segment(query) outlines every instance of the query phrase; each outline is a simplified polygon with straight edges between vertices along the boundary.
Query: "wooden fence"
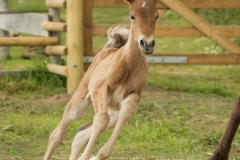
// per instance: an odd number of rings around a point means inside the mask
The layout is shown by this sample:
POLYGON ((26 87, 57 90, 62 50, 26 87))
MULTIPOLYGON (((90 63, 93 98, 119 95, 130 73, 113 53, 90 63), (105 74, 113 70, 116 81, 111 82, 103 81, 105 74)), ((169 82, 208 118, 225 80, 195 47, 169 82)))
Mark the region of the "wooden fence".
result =
MULTIPOLYGON (((83 74, 84 69, 86 70, 93 58, 95 54, 92 50, 92 40, 93 36, 106 36, 106 30, 112 25, 94 24, 92 22, 92 12, 93 8, 124 8, 129 6, 122 0, 46 0, 46 5, 51 8, 67 8, 67 24, 54 22, 50 22, 42 23, 42 28, 52 31, 67 31, 67 46, 63 46, 55 45, 59 42, 53 38, 42 38, 44 39, 36 44, 40 44, 47 39, 52 40, 53 46, 49 46, 45 49, 48 54, 61 55, 67 55, 67 66, 61 66, 54 64, 48 64, 49 71, 58 74, 68 76, 67 89, 68 87, 68 94, 74 92, 77 88, 83 74)), ((155 54, 147 59, 150 64, 228 64, 240 65, 240 47, 229 39, 231 37, 240 37, 240 26, 212 26, 191 10, 191 8, 205 8, 209 9, 215 8, 220 9, 224 8, 229 9, 233 9, 240 8, 240 0, 158 0, 157 7, 160 13, 164 14, 167 10, 171 9, 188 21, 193 26, 156 26, 155 36, 170 37, 198 37, 207 36, 225 49, 230 54, 219 54, 215 55, 209 54, 155 54)), ((21 43, 14 41, 17 39, 10 39, 5 44, 11 45, 21 43)), ((0 39, 0 46, 4 41, 0 39)))
MULTIPOLYGON (((83 28, 82 23, 82 0, 78 1, 74 0, 46 0, 46 4, 49 8, 49 14, 39 14, 27 13, 23 11, 15 12, 7 11, 7 9, 2 12, 0 11, 0 18, 2 23, 0 23, 0 29, 3 29, 5 33, 8 30, 12 30, 25 33, 36 35, 42 37, 0 37, 0 45, 5 47, 10 46, 46 46, 45 52, 50 55, 50 61, 51 63, 47 65, 48 71, 61 75, 68 76, 68 82, 67 86, 69 94, 75 91, 82 77, 83 73, 83 37, 82 33, 83 28), (67 23, 60 23, 60 8, 65 8, 68 6, 67 23), (67 57, 67 62, 68 66, 61 66, 56 64, 59 60, 61 55, 67 55, 67 49, 70 54, 67 57), (60 32, 65 32, 68 31, 67 38, 67 46, 60 46, 60 32), (76 16, 77 14, 79 18, 72 18, 76 16)), ((8 4, 8 0, 0 0, 0 4, 8 4)))
MULTIPOLYGON (((191 8, 224 9, 240 9, 240 1, 232 0, 167 0, 158 0, 157 7, 161 13, 165 13, 167 9, 171 9, 177 13, 189 22, 193 26, 156 26, 155 32, 155 36, 166 37, 198 37, 207 36, 221 46, 231 54, 220 54, 216 55, 206 54, 154 54, 151 58, 150 56, 148 60, 150 64, 204 64, 231 64, 240 65, 240 47, 229 39, 231 37, 240 37, 240 26, 212 26, 191 10, 191 8)), ((88 32, 85 32, 85 38, 84 42, 88 43, 92 43, 89 37, 94 36, 106 36, 106 30, 112 25, 91 24, 89 19, 83 22, 85 27, 88 32)), ((126 3, 121 0, 90 0, 93 7, 102 8, 110 8, 128 7, 126 3)), ((85 55, 89 55, 93 52, 89 48, 85 48, 85 55)), ((91 17, 91 13, 85 13, 83 17, 91 17)))
MULTIPOLYGON (((201 37, 205 36, 211 39, 224 48, 230 54, 193 54, 189 53, 185 54, 155 54, 152 56, 148 57, 149 64, 184 64, 193 65, 198 64, 205 65, 203 64, 214 65, 230 64, 239 65, 240 63, 240 47, 229 39, 231 37, 240 37, 240 26, 213 26, 204 20, 194 12, 191 10, 194 8, 217 9, 240 9, 240 1, 234 0, 158 0, 157 6, 161 17, 167 10, 171 9, 177 13, 182 17, 188 21, 193 26, 156 26, 155 32, 155 36, 164 37, 201 37)), ((109 24, 110 25, 102 24, 92 24, 92 12, 93 8, 126 8, 129 6, 122 0, 89 0, 87 1, 83 1, 83 42, 84 46, 85 66, 85 70, 91 62, 92 58, 96 53, 92 51, 92 37, 97 36, 106 36, 106 30, 113 25, 109 24)))

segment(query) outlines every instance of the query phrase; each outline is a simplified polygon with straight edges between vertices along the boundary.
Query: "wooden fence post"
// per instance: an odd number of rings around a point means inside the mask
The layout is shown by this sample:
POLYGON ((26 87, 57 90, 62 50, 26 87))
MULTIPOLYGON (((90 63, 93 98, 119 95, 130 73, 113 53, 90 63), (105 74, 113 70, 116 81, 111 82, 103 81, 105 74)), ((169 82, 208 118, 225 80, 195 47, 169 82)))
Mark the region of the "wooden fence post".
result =
MULTIPOLYGON (((83 26, 84 34, 83 32, 84 42, 83 40, 84 48, 84 56, 95 56, 93 55, 92 46, 93 29, 92 20, 92 16, 93 0, 84 0, 83 3, 83 14, 84 12, 83 21, 83 26)), ((86 69, 90 66, 87 64, 84 65, 84 70, 88 70, 86 69)))
POLYGON ((86 1, 84 0, 67 0, 67 18, 66 16, 67 24, 67 46, 68 50, 67 63, 67 76, 68 74, 67 81, 67 87, 68 93, 72 93, 76 90, 83 75, 84 68, 83 57, 83 1, 86 1))
MULTIPOLYGON (((3 59, 1 60, 8 58, 9 56, 9 47, 3 46, 4 47, 0 47, 0 60, 3 59)), ((8 9, 8 0, 0 0, 0 11, 7 11, 8 9)), ((9 33, 8 31, 2 30, 0 28, 0 37, 9 37, 9 33)))
MULTIPOLYGON (((60 9, 58 8, 49 8, 49 14, 51 17, 51 21, 54 22, 60 22, 60 9)), ((61 57, 57 55, 51 55, 49 56, 50 58, 50 62, 54 64, 56 64, 60 62, 61 61, 61 57)), ((51 32, 51 36, 56 37, 57 37, 59 42, 58 44, 62 43, 61 42, 61 36, 60 32, 51 32)))

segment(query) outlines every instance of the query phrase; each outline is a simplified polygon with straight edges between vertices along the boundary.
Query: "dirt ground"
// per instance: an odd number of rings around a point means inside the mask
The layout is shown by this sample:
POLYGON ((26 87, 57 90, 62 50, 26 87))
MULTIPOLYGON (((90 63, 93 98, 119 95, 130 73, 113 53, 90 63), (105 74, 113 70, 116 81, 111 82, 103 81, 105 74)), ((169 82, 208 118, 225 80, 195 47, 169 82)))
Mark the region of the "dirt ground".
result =
MULTIPOLYGON (((142 94, 141 101, 150 100, 150 102, 169 103, 169 104, 178 102, 181 103, 191 105, 195 104, 197 106, 205 105, 206 106, 211 106, 220 108, 223 107, 232 108, 234 101, 228 100, 229 99, 223 100, 218 98, 220 97, 213 95, 207 95, 206 97, 202 95, 194 95, 191 93, 176 91, 166 91, 162 89, 148 86, 143 89, 142 94), (208 99, 205 98, 208 97, 208 99)), ((50 97, 48 97, 37 99, 31 103, 44 105, 44 104, 48 105, 67 102, 69 101, 72 95, 72 94, 63 93, 50 97)))

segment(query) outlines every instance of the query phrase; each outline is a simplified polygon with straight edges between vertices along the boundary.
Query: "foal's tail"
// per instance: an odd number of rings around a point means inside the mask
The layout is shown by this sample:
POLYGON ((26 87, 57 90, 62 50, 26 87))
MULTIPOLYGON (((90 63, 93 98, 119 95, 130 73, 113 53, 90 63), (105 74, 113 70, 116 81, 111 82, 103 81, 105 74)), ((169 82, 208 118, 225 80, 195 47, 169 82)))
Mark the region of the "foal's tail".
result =
POLYGON ((103 49, 110 48, 119 48, 125 45, 128 39, 129 35, 129 30, 124 26, 117 26, 114 28, 112 27, 108 29, 107 33, 108 35, 108 40, 107 44, 103 47, 103 49))

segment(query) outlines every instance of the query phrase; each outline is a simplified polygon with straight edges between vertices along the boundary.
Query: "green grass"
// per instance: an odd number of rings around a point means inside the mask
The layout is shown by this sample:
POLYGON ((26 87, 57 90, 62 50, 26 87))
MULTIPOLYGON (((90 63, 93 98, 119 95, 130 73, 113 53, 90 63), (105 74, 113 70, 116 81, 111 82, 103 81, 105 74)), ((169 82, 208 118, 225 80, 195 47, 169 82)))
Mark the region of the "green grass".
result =
POLYGON ((236 97, 240 89, 238 78, 239 76, 239 72, 240 67, 238 66, 194 66, 188 67, 190 66, 177 66, 172 65, 171 67, 159 66, 151 66, 150 69, 148 85, 164 88, 166 90, 175 90, 187 92, 191 92, 195 93, 197 92, 207 94, 214 94, 224 96, 236 97))
MULTIPOLYGON (((226 127, 232 107, 240 89, 239 82, 240 72, 240 66, 227 65, 221 66, 211 66, 207 65, 203 66, 158 65, 149 67, 149 79, 146 87, 143 92, 136 116, 127 124, 117 141, 113 151, 113 159, 135 159, 139 160, 144 159, 173 160, 177 159, 192 160, 198 160, 207 159, 213 151, 221 137, 223 132, 226 127)), ((20 59, 23 47, 11 47, 11 55, 10 59, 4 61, 0 61, 0 70, 10 70, 27 69, 26 77, 7 77, 0 80, 0 159, 42 159, 46 150, 49 135, 56 126, 60 120, 66 104, 70 98, 68 95, 56 96, 62 93, 66 92, 66 78, 47 72, 46 65, 49 61, 48 57, 44 56, 40 53, 38 57, 33 58, 29 60, 20 59)), ((208 53, 206 47, 210 48, 215 44, 207 38, 163 38, 156 38, 156 44, 155 53, 208 53)), ((121 23, 125 24, 129 22, 128 15, 128 9, 93 9, 94 23, 117 24, 121 23)), ((70 153, 71 143, 77 127, 92 120, 93 116, 93 110, 91 107, 85 117, 75 122, 69 127, 67 138, 55 152, 53 159, 67 159, 70 153)), ((30 0, 23 4, 19 4, 14 0, 10 1, 10 10, 21 10, 46 9, 44 5, 45 0, 38 1, 30 0)), ((168 12, 158 23, 162 25, 189 25, 186 21, 178 16, 173 12, 168 12)), ((232 146, 230 157, 231 160, 240 159, 239 153, 240 143, 240 131, 238 130, 232 146)), ((95 146, 92 155, 96 154, 110 136, 112 131, 108 131, 101 136, 95 146)), ((102 45, 106 38, 102 37, 94 37, 93 42, 93 51, 102 45)), ((65 11, 62 11, 61 18, 65 22, 65 11)), ((64 45, 66 34, 62 34, 62 41, 64 45)))

